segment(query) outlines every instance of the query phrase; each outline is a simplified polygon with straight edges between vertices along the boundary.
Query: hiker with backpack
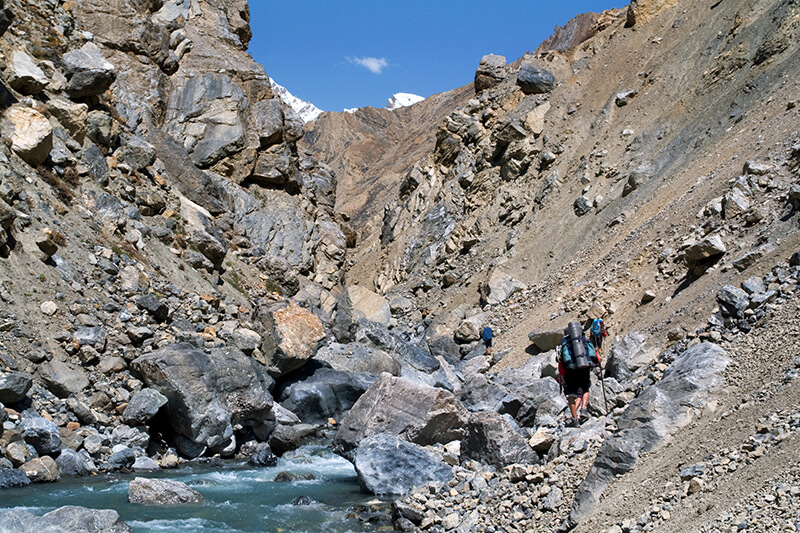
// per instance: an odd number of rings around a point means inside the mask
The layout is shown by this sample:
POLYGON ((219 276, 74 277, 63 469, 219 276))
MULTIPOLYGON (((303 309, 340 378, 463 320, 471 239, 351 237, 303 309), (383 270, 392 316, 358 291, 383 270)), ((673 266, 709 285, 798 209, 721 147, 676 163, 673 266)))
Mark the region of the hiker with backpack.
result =
POLYGON ((600 358, 591 342, 587 340, 579 322, 574 321, 569 323, 564 332, 565 334, 558 349, 559 373, 572 417, 569 424, 574 427, 589 418, 588 412, 589 392, 591 385, 591 370, 595 367, 600 365, 600 358))
POLYGON ((482 331, 481 335, 481 339, 485 346, 485 355, 491 355, 492 351, 492 346, 493 332, 491 327, 485 326, 482 331))
POLYGON ((590 328, 590 340, 599 355, 602 349, 603 340, 608 335, 603 320, 600 318, 596 318, 592 320, 590 328))

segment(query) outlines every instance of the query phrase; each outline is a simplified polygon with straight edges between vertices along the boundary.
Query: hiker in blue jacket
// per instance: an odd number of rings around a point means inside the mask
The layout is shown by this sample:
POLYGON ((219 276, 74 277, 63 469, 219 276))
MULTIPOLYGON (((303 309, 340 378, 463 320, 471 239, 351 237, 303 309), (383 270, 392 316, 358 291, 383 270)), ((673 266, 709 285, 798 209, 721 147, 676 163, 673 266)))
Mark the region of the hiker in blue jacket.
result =
POLYGON ((595 318, 592 322, 590 328, 590 340, 597 351, 599 356, 599 354, 601 351, 604 338, 607 337, 607 332, 603 320, 600 318, 595 318))
POLYGON ((492 346, 493 332, 491 327, 487 326, 482 329, 481 338, 485 346, 485 355, 491 355, 492 351, 492 346))

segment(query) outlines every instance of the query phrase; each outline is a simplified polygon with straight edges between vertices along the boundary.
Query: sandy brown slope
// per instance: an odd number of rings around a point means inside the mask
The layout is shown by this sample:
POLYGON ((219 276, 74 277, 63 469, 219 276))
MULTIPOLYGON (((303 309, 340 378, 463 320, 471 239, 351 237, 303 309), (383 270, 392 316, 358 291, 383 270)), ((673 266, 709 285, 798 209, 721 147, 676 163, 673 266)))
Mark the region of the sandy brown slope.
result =
POLYGON ((397 196, 404 176, 417 160, 433 150, 436 131, 443 119, 455 109, 465 104, 474 93, 471 83, 460 88, 432 96, 412 106, 393 110, 364 107, 352 113, 327 112, 306 126, 306 132, 301 144, 319 159, 333 168, 338 180, 336 210, 352 219, 352 226, 361 236, 379 231, 383 208, 388 200, 397 196))
MULTIPOLYGON (((593 514, 575 529, 579 532, 602 531, 616 523, 650 514, 651 506, 672 489, 681 485, 680 468, 695 464, 711 454, 722 456, 725 450, 741 448, 750 436, 756 434, 763 422, 776 413, 797 413, 800 409, 800 389, 795 381, 787 381, 785 377, 800 352, 800 295, 795 295, 792 300, 747 335, 743 335, 722 344, 734 361, 726 376, 727 386, 714 410, 683 429, 664 446, 642 458, 634 471, 624 476, 607 488, 603 499, 593 514)), ((712 524, 726 512, 742 502, 753 501, 757 492, 771 479, 796 466, 800 457, 800 435, 796 431, 784 440, 768 448, 762 456, 742 462, 736 470, 715 476, 713 485, 682 500, 680 505, 671 508, 669 520, 655 522, 655 532, 691 532, 712 524)))

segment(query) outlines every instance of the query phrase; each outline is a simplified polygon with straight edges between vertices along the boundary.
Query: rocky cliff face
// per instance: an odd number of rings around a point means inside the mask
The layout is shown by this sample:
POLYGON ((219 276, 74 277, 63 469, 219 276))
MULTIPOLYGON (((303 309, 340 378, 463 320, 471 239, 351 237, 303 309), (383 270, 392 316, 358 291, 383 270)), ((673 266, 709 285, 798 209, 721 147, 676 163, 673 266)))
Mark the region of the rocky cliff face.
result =
MULTIPOLYGON (((46 416, 69 443, 42 452, 57 457, 62 448, 86 451, 79 473, 100 464, 109 468, 130 467, 133 451, 111 462, 111 431, 123 427, 128 436, 113 439, 147 453, 149 430, 165 432, 150 450, 154 458, 169 462, 177 450, 189 458, 211 452, 232 455, 250 443, 266 442, 276 427, 271 391, 274 379, 311 356, 332 325, 329 312, 320 311, 322 297, 335 309, 345 255, 346 239, 334 211, 336 180, 332 172, 298 148, 304 125, 296 113, 273 96, 266 72, 245 52, 250 35, 246 1, 55 1, 2 3, 2 115, 1 178, 3 315, 2 400, 12 414, 11 427, 28 418, 46 416), (172 422, 152 421, 163 406, 172 422), (139 359, 152 352, 161 356, 156 364, 139 359), (81 445, 85 438, 96 439, 97 447, 81 445), (213 374, 219 377, 202 383, 196 379, 213 374), (304 307, 284 300, 293 295, 304 307), (125 414, 132 402, 140 411, 125 414)), ((5 432, 3 447, 21 436, 17 429, 5 432)))

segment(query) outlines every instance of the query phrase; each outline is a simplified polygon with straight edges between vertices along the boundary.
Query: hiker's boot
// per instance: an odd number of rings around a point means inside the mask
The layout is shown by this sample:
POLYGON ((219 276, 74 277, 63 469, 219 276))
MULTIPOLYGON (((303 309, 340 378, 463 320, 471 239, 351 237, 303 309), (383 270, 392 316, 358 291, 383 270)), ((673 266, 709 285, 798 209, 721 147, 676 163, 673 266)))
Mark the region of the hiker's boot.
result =
POLYGON ((583 409, 581 409, 579 417, 579 419, 581 423, 587 421, 590 417, 587 407, 583 409))

